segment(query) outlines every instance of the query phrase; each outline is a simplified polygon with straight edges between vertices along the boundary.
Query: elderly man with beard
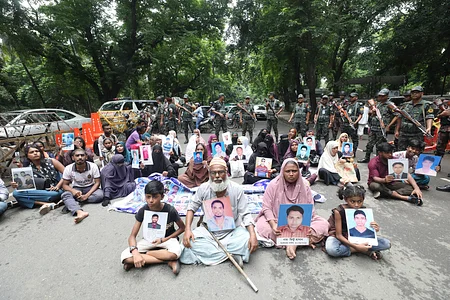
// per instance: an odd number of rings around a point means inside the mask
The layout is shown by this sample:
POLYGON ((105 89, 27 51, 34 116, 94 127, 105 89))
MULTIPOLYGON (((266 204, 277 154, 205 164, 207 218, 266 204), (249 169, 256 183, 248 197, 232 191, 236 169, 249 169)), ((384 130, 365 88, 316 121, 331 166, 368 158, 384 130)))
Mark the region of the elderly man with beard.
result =
POLYGON ((221 242, 238 263, 242 266, 244 262, 248 262, 251 253, 257 249, 258 243, 255 232, 253 219, 248 209, 247 202, 242 187, 228 179, 226 162, 220 158, 212 158, 209 168, 210 180, 202 184, 197 191, 193 199, 188 205, 186 219, 186 228, 183 240, 183 251, 179 261, 185 264, 195 264, 216 265, 226 260, 227 256, 219 247, 205 227, 198 227, 191 231, 191 229, 194 213, 205 201, 216 198, 229 197, 230 203, 233 210, 233 215, 236 227, 235 229, 227 231, 221 231, 213 233, 221 242))

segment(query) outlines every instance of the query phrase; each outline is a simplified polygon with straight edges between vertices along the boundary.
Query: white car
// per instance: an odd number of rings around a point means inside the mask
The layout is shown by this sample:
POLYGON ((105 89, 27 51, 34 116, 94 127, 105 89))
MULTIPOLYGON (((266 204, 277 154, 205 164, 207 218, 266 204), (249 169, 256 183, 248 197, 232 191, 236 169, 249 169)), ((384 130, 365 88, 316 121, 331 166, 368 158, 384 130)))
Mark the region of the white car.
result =
POLYGON ((263 120, 267 119, 267 115, 266 108, 264 105, 254 105, 254 111, 256 116, 258 120, 265 119, 263 120))
POLYGON ((83 123, 90 123, 91 119, 80 115, 73 112, 61 109, 41 108, 43 109, 32 109, 12 111, 0 114, 0 138, 7 138, 40 134, 48 132, 63 131, 68 131, 74 128, 81 128, 83 123))

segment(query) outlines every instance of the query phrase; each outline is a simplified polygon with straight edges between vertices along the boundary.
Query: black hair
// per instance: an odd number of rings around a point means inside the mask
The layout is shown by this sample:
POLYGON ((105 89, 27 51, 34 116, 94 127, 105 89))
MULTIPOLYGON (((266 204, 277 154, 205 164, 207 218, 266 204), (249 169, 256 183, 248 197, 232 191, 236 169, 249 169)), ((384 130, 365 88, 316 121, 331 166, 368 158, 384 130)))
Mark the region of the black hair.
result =
POLYGON ((435 158, 432 156, 428 156, 430 155, 426 156, 423 158, 423 161, 428 160, 426 161, 430 161, 434 163, 435 162, 435 158))
POLYGON ((82 148, 85 149, 86 147, 86 143, 84 139, 82 137, 78 136, 74 138, 74 141, 79 140, 82 142, 82 148))
POLYGON ((142 126, 140 125, 136 127, 136 131, 139 132, 137 133, 144 132, 146 128, 146 126, 142 126))
POLYGON ((39 148, 39 146, 34 143, 30 145, 27 145, 24 149, 24 153, 26 158, 28 159, 28 153, 30 149, 30 148, 34 148, 38 150, 40 153, 40 160, 43 160, 44 156, 43 150, 39 148))
POLYGON ((306 139, 307 141, 310 140, 312 141, 312 137, 307 137, 306 139))
POLYGON ((424 150, 426 144, 425 143, 425 142, 415 139, 410 139, 408 143, 408 147, 419 149, 422 151, 424 150))
POLYGON ((164 185, 159 181, 157 181, 153 180, 155 181, 150 181, 145 187, 145 194, 149 195, 153 195, 160 194, 162 197, 164 194, 164 185))
POLYGON ((304 145, 303 146, 302 145, 300 149, 306 149, 307 151, 308 147, 304 145))
POLYGON ((84 155, 86 155, 86 151, 82 148, 78 148, 74 149, 71 153, 71 156, 74 156, 77 151, 79 152, 82 151, 84 155))
POLYGON ((217 200, 212 201, 211 205, 211 209, 215 203, 219 203, 223 206, 221 207, 224 208, 224 204, 221 200, 215 199, 217 200))
POLYGON ((392 166, 400 165, 403 166, 405 165, 401 162, 395 162, 395 164, 394 162, 392 166))
POLYGON ((304 210, 301 206, 293 205, 289 207, 286 211, 286 216, 288 216, 290 212, 294 211, 298 211, 299 212, 303 215, 304 214, 304 210))
POLYGON ((155 217, 157 217, 159 220, 159 215, 158 214, 154 214, 153 213, 152 218, 155 217))
POLYGON ((365 218, 366 216, 366 215, 364 211, 360 210, 356 210, 354 213, 354 217, 355 217, 360 214, 360 215, 364 215, 365 218))
POLYGON ((350 183, 348 183, 340 188, 339 188, 338 193, 338 197, 342 200, 353 197, 362 197, 362 199, 364 199, 366 190, 365 189, 362 185, 354 185, 350 183))
POLYGON ((380 144, 377 147, 377 151, 380 152, 388 153, 392 153, 394 149, 394 146, 386 142, 384 142, 380 144))
POLYGON ((103 123, 102 125, 102 129, 103 129, 108 126, 110 126, 110 124, 108 123, 103 123))

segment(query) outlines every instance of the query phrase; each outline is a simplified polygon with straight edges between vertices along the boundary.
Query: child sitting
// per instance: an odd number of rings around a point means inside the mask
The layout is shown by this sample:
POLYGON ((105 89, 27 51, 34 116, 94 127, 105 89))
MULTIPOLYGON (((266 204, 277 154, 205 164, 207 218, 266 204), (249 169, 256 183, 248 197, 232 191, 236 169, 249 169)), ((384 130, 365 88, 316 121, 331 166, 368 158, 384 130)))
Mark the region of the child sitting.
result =
MULTIPOLYGON (((131 233, 128 239, 129 248, 125 249, 121 255, 121 261, 126 272, 133 267, 140 268, 147 264, 153 264, 166 263, 171 267, 174 274, 177 276, 180 270, 180 265, 178 259, 181 253, 181 248, 177 238, 185 229, 184 223, 179 216, 177 210, 169 204, 160 203, 164 196, 164 185, 158 181, 150 181, 145 188, 145 197, 147 204, 140 209, 135 216, 136 220, 131 233), (136 237, 141 227, 144 217, 145 211, 159 212, 163 212, 167 213, 167 224, 164 238, 158 238, 152 241, 148 241, 143 239, 136 243, 136 237), (178 228, 176 231, 174 225, 176 223, 178 228)), ((150 227, 151 223, 143 225, 150 227)), ((159 228, 161 224, 155 224, 159 226, 153 228, 159 228)))
MULTIPOLYGON (((380 251, 386 250, 391 247, 390 241, 384 238, 377 237, 378 242, 378 246, 372 246, 367 243, 361 244, 354 244, 349 242, 347 225, 345 213, 345 209, 355 209, 366 208, 363 206, 365 194, 365 188, 359 185, 355 186, 351 184, 347 184, 338 190, 338 195, 341 200, 344 199, 345 203, 332 210, 332 214, 329 219, 329 237, 327 238, 325 248, 328 255, 335 257, 345 257, 357 252, 366 254, 373 259, 377 260, 382 258, 380 251)), ((377 233, 379 230, 379 225, 375 222, 371 222, 370 225, 377 233)))
POLYGON ((110 138, 105 138, 103 141, 103 147, 100 159, 103 159, 104 165, 108 164, 111 160, 112 158, 115 154, 115 148, 113 142, 114 141, 110 138))

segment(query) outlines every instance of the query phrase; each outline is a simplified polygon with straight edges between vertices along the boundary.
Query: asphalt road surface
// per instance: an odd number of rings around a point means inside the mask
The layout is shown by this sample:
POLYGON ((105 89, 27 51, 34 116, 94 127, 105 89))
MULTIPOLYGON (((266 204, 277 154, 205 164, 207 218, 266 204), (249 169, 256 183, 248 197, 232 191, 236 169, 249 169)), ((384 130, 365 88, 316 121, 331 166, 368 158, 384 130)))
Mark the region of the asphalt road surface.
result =
MULTIPOLYGON (((424 204, 421 208, 405 202, 390 200, 375 200, 368 191, 365 204, 374 210, 375 220, 381 225, 380 235, 391 240, 392 246, 381 261, 374 261, 364 255, 354 255, 350 257, 337 259, 329 257, 320 249, 300 248, 294 261, 289 261, 283 249, 259 249, 251 257, 250 263, 245 265, 245 271, 259 289, 258 294, 254 293, 246 281, 228 260, 217 266, 192 266, 182 265, 180 274, 176 278, 167 265, 161 265, 123 271, 119 255, 127 246, 127 240, 134 222, 134 215, 109 211, 98 203, 84 206, 91 215, 81 223, 75 226, 72 216, 60 214, 61 208, 40 217, 38 210, 16 208, 8 210, 0 220, 0 299, 266 299, 450 299, 450 293, 450 244, 447 231, 450 226, 450 194, 436 191, 435 186, 449 183, 446 176, 450 169, 450 159, 447 155, 443 164, 443 172, 431 180, 432 189, 424 192, 424 204)), ((316 204, 316 213, 328 219, 332 208, 337 207, 341 202, 336 195, 337 188, 319 182, 312 186, 314 190, 326 196, 327 202, 316 204)), ((360 164, 362 178, 361 182, 365 187, 368 173, 367 164, 360 164)), ((288 131, 287 124, 280 123, 280 133, 288 131)), ((256 125, 255 134, 266 122, 260 121, 256 125)), ((360 150, 365 146, 366 140, 360 142, 360 150)), ((241 184, 242 179, 232 179, 241 184)), ((357 156, 364 157, 362 151, 357 156)))

